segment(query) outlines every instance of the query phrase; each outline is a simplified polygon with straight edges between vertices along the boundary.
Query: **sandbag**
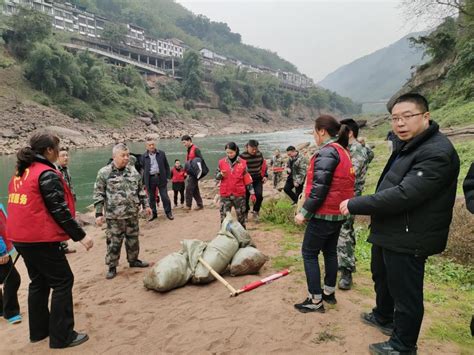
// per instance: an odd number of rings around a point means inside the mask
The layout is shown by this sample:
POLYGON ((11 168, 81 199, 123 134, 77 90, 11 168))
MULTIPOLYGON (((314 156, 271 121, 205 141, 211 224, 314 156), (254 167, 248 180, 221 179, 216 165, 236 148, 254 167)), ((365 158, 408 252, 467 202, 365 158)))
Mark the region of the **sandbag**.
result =
MULTIPOLYGON (((202 258, 218 273, 223 273, 226 269, 239 247, 239 243, 231 234, 220 232, 207 246, 203 253, 202 258)), ((198 263, 195 270, 192 280, 193 283, 209 283, 215 279, 210 273, 208 269, 204 267, 201 263, 198 263)))
POLYGON ((188 262, 188 266, 191 270, 193 274, 199 261, 198 260, 202 255, 207 246, 207 243, 203 241, 194 239, 190 240, 186 239, 181 242, 182 246, 182 253, 187 255, 188 262))
POLYGON ((230 212, 227 212, 226 217, 223 221, 221 225, 221 232, 227 232, 233 235, 237 240, 241 249, 249 245, 255 246, 251 237, 247 230, 236 220, 235 220, 230 212))
POLYGON ((236 253, 233 258, 230 267, 230 272, 232 276, 245 275, 258 273, 261 268, 269 258, 257 249, 251 246, 249 246, 244 248, 240 248, 236 253))
POLYGON ((147 288, 162 292, 168 291, 183 286, 188 282, 192 275, 192 271, 188 266, 187 254, 183 253, 179 253, 175 252, 165 257, 161 260, 151 269, 147 272, 144 278, 144 286, 147 288))

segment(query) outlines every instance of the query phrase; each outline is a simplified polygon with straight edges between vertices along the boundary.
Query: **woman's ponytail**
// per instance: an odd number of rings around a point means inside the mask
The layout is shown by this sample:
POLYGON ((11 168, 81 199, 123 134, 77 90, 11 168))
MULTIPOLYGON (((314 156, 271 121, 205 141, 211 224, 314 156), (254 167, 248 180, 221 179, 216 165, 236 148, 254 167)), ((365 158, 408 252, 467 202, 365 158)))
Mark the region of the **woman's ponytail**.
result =
POLYGON ((347 148, 349 144, 349 137, 350 129, 347 125, 343 124, 340 124, 340 126, 338 134, 338 139, 335 141, 342 146, 342 147, 347 148))
POLYGON ((36 154, 30 146, 26 146, 28 147, 21 148, 17 153, 17 161, 16 168, 17 170, 16 175, 20 177, 22 176, 25 171, 33 162, 36 154))

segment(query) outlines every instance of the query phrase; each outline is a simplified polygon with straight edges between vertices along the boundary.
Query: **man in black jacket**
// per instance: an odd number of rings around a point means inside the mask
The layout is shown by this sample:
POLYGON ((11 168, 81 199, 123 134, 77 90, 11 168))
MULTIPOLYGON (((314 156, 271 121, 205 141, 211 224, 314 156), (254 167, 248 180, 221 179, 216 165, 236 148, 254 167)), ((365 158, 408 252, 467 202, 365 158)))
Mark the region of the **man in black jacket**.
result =
POLYGON ((428 256, 442 252, 446 246, 456 193, 457 179, 459 172, 459 158, 451 142, 440 132, 437 123, 431 120, 426 99, 422 95, 410 93, 403 95, 396 99, 390 109, 392 126, 397 138, 394 142, 394 150, 380 177, 375 194, 357 197, 342 202, 340 207, 343 214, 364 215, 371 215, 371 229, 368 241, 373 244, 372 249, 371 268, 376 296, 376 306, 371 313, 364 313, 360 316, 364 322, 378 328, 385 334, 390 335, 389 341, 368 346, 371 354, 416 354, 417 341, 423 317, 423 284, 425 260, 428 256))
POLYGON ((148 194, 150 207, 153 212, 153 214, 150 220, 151 221, 157 218, 156 195, 157 189, 159 192, 165 213, 168 219, 172 220, 174 219, 171 208, 171 203, 168 195, 167 184, 170 177, 170 168, 166 157, 165 152, 156 149, 156 142, 152 139, 147 139, 146 146, 147 151, 141 156, 141 164, 143 172, 144 183, 148 194))
POLYGON ((463 188, 466 202, 466 207, 470 212, 474 214, 474 163, 472 163, 470 168, 466 176, 463 184, 463 188))

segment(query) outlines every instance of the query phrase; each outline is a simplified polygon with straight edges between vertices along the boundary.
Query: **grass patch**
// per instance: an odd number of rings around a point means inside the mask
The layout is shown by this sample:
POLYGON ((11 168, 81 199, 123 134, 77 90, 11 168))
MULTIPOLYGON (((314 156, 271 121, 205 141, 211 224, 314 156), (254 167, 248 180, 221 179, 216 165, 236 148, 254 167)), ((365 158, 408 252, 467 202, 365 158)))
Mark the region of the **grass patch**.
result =
POLYGON ((320 344, 330 342, 338 341, 342 339, 341 337, 336 334, 335 333, 335 329, 329 329, 327 330, 323 330, 322 332, 318 333, 316 337, 311 340, 313 344, 320 344))
MULTIPOLYGON (((422 338, 455 343, 459 345, 462 352, 468 352, 474 345, 474 341, 470 334, 469 325, 474 309, 474 268, 469 264, 465 266, 445 257, 433 256, 427 259, 425 270, 425 307, 426 313, 425 322, 430 322, 428 328, 422 333, 422 338)), ((280 254, 272 259, 272 266, 276 269, 290 268, 295 272, 301 272, 301 282, 304 283, 303 270, 303 264, 301 255, 288 255, 299 249, 301 244, 302 228, 295 226, 292 220, 293 212, 290 204, 286 200, 276 201, 271 200, 264 205, 266 228, 269 226, 292 232, 285 234, 280 243, 280 254), (278 223, 272 225, 270 221, 277 221, 278 223)), ((354 291, 363 296, 369 298, 373 302, 374 295, 370 272, 371 245, 366 241, 369 234, 367 223, 364 219, 356 220, 356 230, 357 240, 356 249, 357 271, 354 291)), ((334 332, 326 330, 318 334, 313 342, 333 341, 334 332)))
POLYGON ((461 126, 471 124, 473 123, 472 118, 474 115, 474 101, 464 101, 461 99, 456 99, 458 100, 453 100, 439 109, 432 111, 431 114, 434 120, 439 123, 441 127, 445 128, 446 127, 461 126))

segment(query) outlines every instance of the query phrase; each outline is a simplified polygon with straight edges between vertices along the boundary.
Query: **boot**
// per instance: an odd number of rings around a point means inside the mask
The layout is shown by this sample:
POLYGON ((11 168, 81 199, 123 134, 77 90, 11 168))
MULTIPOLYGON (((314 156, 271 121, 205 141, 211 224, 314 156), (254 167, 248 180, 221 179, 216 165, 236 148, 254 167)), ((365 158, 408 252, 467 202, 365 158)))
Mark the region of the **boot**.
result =
POLYGON ((338 288, 342 290, 350 290, 352 286, 352 273, 351 271, 346 269, 342 269, 340 279, 338 284, 338 288))

